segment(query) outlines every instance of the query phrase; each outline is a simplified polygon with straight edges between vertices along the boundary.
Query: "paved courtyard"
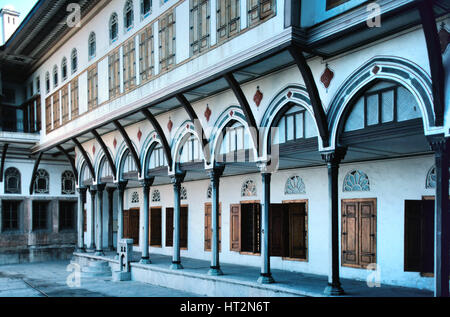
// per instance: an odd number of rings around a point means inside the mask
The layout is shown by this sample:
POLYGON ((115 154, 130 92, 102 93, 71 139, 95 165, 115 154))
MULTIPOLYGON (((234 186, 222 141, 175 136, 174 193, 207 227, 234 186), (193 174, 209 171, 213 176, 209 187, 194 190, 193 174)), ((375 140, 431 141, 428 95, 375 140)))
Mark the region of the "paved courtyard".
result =
POLYGON ((111 281, 110 277, 97 278, 89 277, 81 277, 81 287, 69 287, 66 279, 70 280, 71 271, 66 271, 70 261, 58 261, 52 262, 32 264, 24 264, 0 266, 0 297, 198 297, 196 295, 189 293, 132 281, 116 283, 111 281))

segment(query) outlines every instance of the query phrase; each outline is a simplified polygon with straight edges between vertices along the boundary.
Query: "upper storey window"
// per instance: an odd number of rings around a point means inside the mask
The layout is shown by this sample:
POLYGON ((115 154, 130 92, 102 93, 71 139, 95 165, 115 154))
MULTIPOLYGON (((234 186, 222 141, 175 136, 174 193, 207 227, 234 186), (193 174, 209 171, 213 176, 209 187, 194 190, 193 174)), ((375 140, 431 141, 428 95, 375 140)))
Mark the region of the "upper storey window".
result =
POLYGON ((58 86, 58 68, 55 64, 53 71, 53 84, 55 88, 58 86))
POLYGON ((160 61, 160 67, 162 71, 170 69, 175 63, 175 16, 174 12, 171 12, 162 17, 159 23, 159 35, 160 51, 159 55, 160 61))
POLYGON ((228 38, 238 33, 240 29, 240 0, 218 0, 217 5, 218 5, 217 14, 217 36, 219 42, 228 38))
POLYGON ((76 72, 78 67, 78 63, 77 50, 74 48, 72 51, 71 56, 71 60, 72 66, 71 64, 72 70, 72 74, 76 72))
POLYGON ((96 53, 96 36, 94 32, 93 32, 89 35, 88 46, 88 51, 89 59, 95 57, 96 53))
POLYGON ((167 166, 167 162, 165 156, 162 146, 157 146, 152 152, 149 163, 149 169, 153 169, 161 167, 167 166))
POLYGON ((40 77, 38 77, 40 76, 36 77, 35 81, 36 83, 36 91, 39 95, 40 91, 40 77))
POLYGON ((151 12, 151 4, 152 4, 151 0, 141 0, 141 16, 144 18, 148 16, 151 12))
POLYGON ((67 78, 67 60, 65 56, 62 61, 61 67, 62 73, 62 81, 66 80, 67 78))
POLYGON ((329 10, 334 8, 344 3, 350 1, 348 0, 326 0, 326 10, 329 10))
POLYGON ((114 13, 111 15, 109 28, 110 32, 110 39, 111 43, 116 41, 118 37, 118 17, 116 13, 114 13))
POLYGON ((201 52, 209 47, 209 36, 210 38, 209 23, 210 15, 209 0, 190 0, 190 34, 191 52, 191 56, 201 52))
POLYGON ((131 0, 127 0, 129 1, 126 1, 124 9, 124 21, 125 31, 126 31, 133 27, 134 19, 133 3, 131 0))
POLYGON ((47 72, 45 77, 46 85, 46 92, 49 93, 50 91, 50 76, 49 72, 47 72))
POLYGON ((186 142, 180 152, 180 163, 184 163, 200 161, 203 159, 200 143, 196 137, 192 135, 186 142))
POLYGON ((6 194, 20 194, 21 192, 21 175, 18 169, 17 169, 13 167, 9 167, 5 172, 5 186, 4 190, 6 194))
POLYGON ((248 0, 248 16, 249 26, 254 25, 267 18, 271 16, 275 13, 275 0, 248 0))
POLYGON ((313 117, 302 107, 298 106, 294 106, 281 118, 278 124, 274 137, 274 143, 277 144, 287 143, 287 142, 299 140, 312 138, 317 136, 317 131, 313 117))

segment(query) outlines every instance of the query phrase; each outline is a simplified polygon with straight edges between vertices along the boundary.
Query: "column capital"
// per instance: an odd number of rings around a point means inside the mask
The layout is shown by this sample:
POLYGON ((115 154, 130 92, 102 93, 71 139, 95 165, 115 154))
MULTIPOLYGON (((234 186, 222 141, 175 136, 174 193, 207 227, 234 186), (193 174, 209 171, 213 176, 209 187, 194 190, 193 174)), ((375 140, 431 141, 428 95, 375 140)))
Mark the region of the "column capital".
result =
POLYGON ((120 192, 124 192, 127 186, 128 182, 129 181, 121 181, 116 184, 117 188, 120 192))
POLYGON ((106 184, 98 184, 95 186, 97 191, 100 193, 101 193, 105 190, 106 186, 106 184))
POLYGON ((328 164, 335 164, 333 165, 339 164, 344 158, 347 152, 347 148, 343 147, 337 147, 334 151, 326 152, 321 153, 322 159, 328 164))
POLYGON ((97 194, 97 190, 96 186, 91 186, 89 187, 89 191, 91 195, 91 196, 95 196, 97 194))
POLYGON ((86 197, 87 188, 83 187, 77 189, 78 192, 85 201, 86 197))
POLYGON ((215 181, 219 179, 223 174, 225 169, 225 166, 223 165, 219 166, 217 166, 211 169, 206 171, 211 180, 211 181, 215 181))
POLYGON ((112 187, 107 187, 106 190, 108 193, 109 194, 113 194, 117 189, 118 188, 112 187))
POLYGON ((450 138, 447 138, 442 135, 432 135, 434 136, 429 136, 427 137, 431 150, 432 150, 437 154, 445 153, 449 153, 450 151, 450 138))
POLYGON ((150 189, 149 188, 153 185, 154 181, 154 177, 150 178, 146 178, 139 182, 141 183, 142 187, 150 189))
POLYGON ((180 184, 184 181, 186 174, 186 172, 182 172, 184 173, 178 173, 172 176, 171 178, 171 182, 174 186, 177 185, 182 185, 180 184))

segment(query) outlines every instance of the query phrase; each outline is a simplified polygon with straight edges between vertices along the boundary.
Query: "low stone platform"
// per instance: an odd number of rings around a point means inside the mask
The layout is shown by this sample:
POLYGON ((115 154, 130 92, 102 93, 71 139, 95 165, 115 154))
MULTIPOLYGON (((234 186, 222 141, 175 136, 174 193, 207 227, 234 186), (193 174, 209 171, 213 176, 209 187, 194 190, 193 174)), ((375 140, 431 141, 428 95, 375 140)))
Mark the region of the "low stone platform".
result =
MULTIPOLYGON (((138 264, 140 254, 135 253, 131 265, 131 272, 132 280, 192 293, 202 296, 223 297, 322 297, 326 296, 323 292, 327 283, 327 277, 309 274, 290 272, 279 270, 273 270, 272 273, 276 283, 267 285, 258 284, 259 268, 239 265, 222 264, 223 276, 211 276, 207 274, 210 266, 210 262, 194 259, 182 258, 183 270, 170 270, 171 257, 160 255, 150 255, 152 264, 138 264)), ((364 282, 346 279, 342 279, 342 284, 345 291, 345 296, 358 297, 431 297, 434 293, 425 290, 385 285, 378 288, 371 288, 364 282)), ((119 262, 115 258, 115 253, 109 253, 102 257, 95 256, 91 253, 74 253, 74 260, 80 264, 92 261, 107 261, 113 271, 118 270, 119 262)))

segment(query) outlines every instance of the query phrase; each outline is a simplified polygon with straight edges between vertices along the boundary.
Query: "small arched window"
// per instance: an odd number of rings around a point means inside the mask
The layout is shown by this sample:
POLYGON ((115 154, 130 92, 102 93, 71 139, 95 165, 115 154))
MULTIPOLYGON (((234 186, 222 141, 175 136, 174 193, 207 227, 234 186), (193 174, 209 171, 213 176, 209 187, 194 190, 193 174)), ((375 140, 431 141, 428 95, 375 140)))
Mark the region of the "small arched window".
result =
POLYGON ((88 54, 90 59, 94 57, 95 57, 96 53, 96 36, 94 32, 91 32, 89 36, 88 45, 88 54))
POLYGON ((118 36, 118 17, 116 13, 113 13, 110 18, 109 26, 110 36, 110 41, 113 42, 117 40, 118 36))
POLYGON ((67 61, 66 57, 64 57, 61 64, 62 76, 62 81, 66 80, 67 78, 67 61))
POLYGON ((354 170, 347 174, 344 180, 343 190, 344 192, 365 191, 370 191, 370 184, 368 176, 363 172, 359 170, 354 170))
POLYGON ((49 174, 46 170, 42 169, 40 169, 36 172, 35 187, 35 193, 38 194, 49 194, 49 174))
POLYGON ((247 180, 242 186, 241 192, 241 196, 244 197, 249 197, 256 196, 257 194, 256 190, 256 186, 253 180, 247 180))
POLYGON ((129 0, 127 1, 126 1, 124 9, 124 23, 125 29, 126 31, 132 27, 134 22, 133 2, 134 1, 129 0))
POLYGON ((159 190, 154 190, 152 194, 152 202, 160 202, 161 200, 161 195, 159 190))
POLYGON ((58 68, 56 64, 53 69, 53 84, 55 88, 58 86, 58 68))
POLYGON ((62 195, 74 195, 75 193, 75 177, 72 171, 66 171, 62 173, 61 184, 61 191, 62 195))
POLYGON ((150 12, 151 10, 151 0, 141 0, 141 16, 145 18, 150 12))
MULTIPOLYGON (((429 189, 435 189, 436 187, 436 182, 437 178, 436 171, 436 167, 435 165, 431 167, 427 174, 426 183, 426 188, 429 189)), ((449 186, 450 184, 450 176, 449 178, 449 186)), ((450 172, 450 167, 449 169, 449 174, 450 172)), ((449 191, 450 193, 450 190, 449 191)))
POLYGON ((185 187, 183 185, 180 190, 180 199, 183 200, 187 200, 188 196, 187 198, 187 191, 185 187))
POLYGON ((207 199, 212 199, 212 187, 211 183, 208 187, 207 192, 207 199))
POLYGON ((75 48, 72 50, 71 57, 71 66, 72 74, 76 72, 77 72, 78 64, 78 57, 77 50, 75 48))
POLYGON ((49 93, 51 88, 50 87, 50 76, 49 72, 46 72, 45 78, 46 86, 46 92, 49 93))
POLYGON ((137 192, 133 192, 131 196, 131 203, 134 204, 138 204, 140 201, 139 197, 139 193, 137 192))
POLYGON ((304 107, 298 106, 293 106, 282 116, 278 123, 277 129, 275 131, 273 142, 276 144, 281 144, 293 141, 312 138, 318 135, 314 120, 308 111, 304 107))
POLYGON ((17 169, 13 167, 9 167, 5 172, 5 188, 4 190, 6 194, 21 194, 21 175, 18 169, 17 169))
POLYGON ((305 194, 306 192, 305 185, 301 177, 297 176, 293 176, 288 179, 285 186, 285 194, 288 195, 305 194))

